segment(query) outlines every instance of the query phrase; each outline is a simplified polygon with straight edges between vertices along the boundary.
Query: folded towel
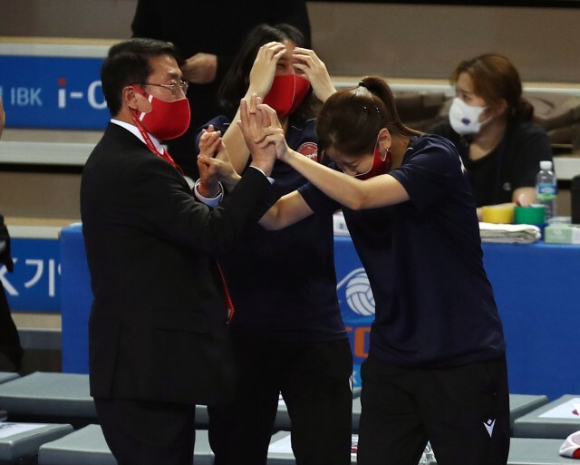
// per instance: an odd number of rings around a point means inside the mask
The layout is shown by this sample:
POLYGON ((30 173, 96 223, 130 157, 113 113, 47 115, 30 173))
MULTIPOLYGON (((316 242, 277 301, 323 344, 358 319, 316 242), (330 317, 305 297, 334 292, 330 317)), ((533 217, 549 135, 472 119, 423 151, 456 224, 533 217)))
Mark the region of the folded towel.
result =
POLYGON ((567 437, 567 438, 560 448, 559 452, 561 456, 569 457, 573 458, 580 459, 580 430, 567 437))
POLYGON ((479 222, 480 234, 482 242, 511 243, 533 243, 541 238, 541 233, 540 228, 534 225, 519 224, 515 225, 509 224, 495 224, 483 222, 479 222))

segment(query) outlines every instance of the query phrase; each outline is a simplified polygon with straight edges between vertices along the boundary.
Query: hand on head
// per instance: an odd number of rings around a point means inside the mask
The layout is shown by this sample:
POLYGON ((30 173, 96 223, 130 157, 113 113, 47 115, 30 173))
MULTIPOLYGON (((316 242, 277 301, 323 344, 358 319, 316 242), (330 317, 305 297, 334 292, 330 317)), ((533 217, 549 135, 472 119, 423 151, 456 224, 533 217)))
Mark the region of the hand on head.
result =
POLYGON ((280 58, 286 51, 285 45, 279 42, 270 42, 260 47, 249 76, 250 84, 246 95, 249 96, 256 94, 263 99, 270 91, 276 72, 276 67, 280 58))
POLYGON ((326 67, 313 50, 296 47, 293 52, 293 58, 297 60, 293 65, 295 69, 300 71, 296 74, 305 75, 310 82, 315 95, 320 101, 325 102, 330 96, 336 92, 326 67))

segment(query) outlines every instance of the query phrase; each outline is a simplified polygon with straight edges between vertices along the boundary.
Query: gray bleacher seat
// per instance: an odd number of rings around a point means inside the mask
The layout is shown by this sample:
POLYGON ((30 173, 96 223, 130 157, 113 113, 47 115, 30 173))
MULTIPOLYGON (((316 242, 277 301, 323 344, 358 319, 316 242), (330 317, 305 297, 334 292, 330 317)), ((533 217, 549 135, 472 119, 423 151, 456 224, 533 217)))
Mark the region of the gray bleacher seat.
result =
POLYGON ((8 411, 8 420, 14 421, 51 422, 70 423, 77 427, 96 422, 96 413, 93 400, 89 392, 89 382, 88 375, 59 373, 49 373, 37 372, 0 385, 0 409, 8 411))
POLYGON ((512 429, 512 431, 515 420, 539 408, 548 403, 548 397, 544 395, 524 395, 510 394, 510 418, 512 429))
POLYGON ((353 398, 352 419, 352 430, 354 433, 358 433, 359 429, 360 418, 362 410, 362 406, 360 396, 354 399, 353 398))
MULTIPOLYGON (((38 465, 116 465, 116 461, 106 443, 100 426, 91 424, 63 438, 45 444, 40 447, 38 458, 38 465)), ((199 430, 196 434, 196 439, 194 455, 194 461, 196 465, 211 465, 213 461, 213 453, 209 445, 207 431, 199 430)))
POLYGON ((563 444, 563 440, 549 439, 519 438, 511 438, 510 451, 508 461, 508 465, 551 465, 574 464, 578 464, 577 460, 559 455, 559 447, 563 444))
POLYGON ((196 405, 195 416, 195 423, 197 427, 206 428, 209 426, 209 417, 207 409, 207 406, 203 405, 196 405))
POLYGON ((551 438, 564 440, 567 436, 580 429, 580 395, 565 395, 554 401, 546 404, 539 408, 515 420, 513 431, 515 437, 522 438, 551 438), (572 405, 573 399, 577 399, 578 408, 572 405))
POLYGON ((0 423, 0 463, 12 463, 25 462, 28 458, 36 456, 41 445, 48 442, 53 441, 67 435, 73 431, 73 426, 66 424, 52 424, 38 425, 15 423, 0 423), (36 428, 18 432, 8 435, 10 429, 18 428, 23 426, 36 428))
MULTIPOLYGON (((49 421, 71 422, 76 429, 98 421, 96 415, 93 399, 90 395, 89 382, 89 376, 85 374, 51 373, 37 372, 21 378, 16 374, 10 383, 3 385, 1 376, 5 373, 1 372, 0 377, 0 409, 8 412, 10 421, 49 421)), ((201 427, 208 427, 209 420, 206 406, 198 405, 196 409, 196 426, 201 427)))
POLYGON ((2 384, 6 382, 11 381, 20 377, 18 373, 8 372, 0 372, 0 384, 2 384))

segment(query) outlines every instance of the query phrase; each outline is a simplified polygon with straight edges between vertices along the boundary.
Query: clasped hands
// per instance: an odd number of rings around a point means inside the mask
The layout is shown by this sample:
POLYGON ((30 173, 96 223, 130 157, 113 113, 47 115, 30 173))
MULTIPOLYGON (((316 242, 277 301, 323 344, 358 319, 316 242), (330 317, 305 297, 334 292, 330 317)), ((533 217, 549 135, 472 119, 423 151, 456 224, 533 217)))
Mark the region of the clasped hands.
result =
POLYGON ((249 105, 246 100, 242 99, 240 103, 240 120, 237 122, 244 137, 246 144, 252 155, 253 160, 259 157, 265 160, 277 158, 284 161, 290 151, 285 138, 285 132, 280 123, 277 116, 276 111, 267 105, 261 103, 261 99, 255 94, 252 94, 249 105))
POLYGON ((219 182, 223 183, 226 188, 230 191, 234 188, 240 178, 231 164, 227 150, 223 142, 220 131, 216 131, 212 124, 204 131, 200 138, 199 146, 200 152, 197 158, 197 164, 200 176, 198 190, 201 195, 208 198, 216 197, 220 192, 219 182))
MULTIPOLYGON (((261 103, 261 99, 254 94, 251 98, 249 106, 244 98, 240 103, 240 112, 241 120, 237 121, 245 140, 247 146, 252 155, 251 165, 261 170, 266 176, 270 176, 276 158, 283 160, 289 151, 285 138, 285 133, 277 117, 276 111, 266 105, 261 103)), ((219 194, 219 182, 223 183, 230 192, 240 179, 230 161, 226 146, 223 142, 220 131, 216 131, 211 125, 202 134, 199 145, 200 151, 197 162, 200 175, 199 192, 205 197, 214 197, 219 194)))

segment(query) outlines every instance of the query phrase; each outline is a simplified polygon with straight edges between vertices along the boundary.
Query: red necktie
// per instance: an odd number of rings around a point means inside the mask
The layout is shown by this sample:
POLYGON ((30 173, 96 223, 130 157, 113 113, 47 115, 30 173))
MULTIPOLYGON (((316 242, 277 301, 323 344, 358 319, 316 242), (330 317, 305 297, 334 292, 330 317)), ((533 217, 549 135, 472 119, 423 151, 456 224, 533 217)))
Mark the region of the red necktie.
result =
MULTIPOLYGON (((146 130, 143 127, 141 123, 136 116, 132 113, 133 120, 136 126, 139 130, 148 148, 156 155, 162 158, 171 164, 183 174, 183 170, 175 162, 166 149, 162 153, 158 151, 146 130)), ((235 311, 233 304, 222 269, 216 261, 216 263, 221 279, 224 291, 225 304, 228 312, 227 320, 227 324, 230 324, 233 318, 235 311)))

